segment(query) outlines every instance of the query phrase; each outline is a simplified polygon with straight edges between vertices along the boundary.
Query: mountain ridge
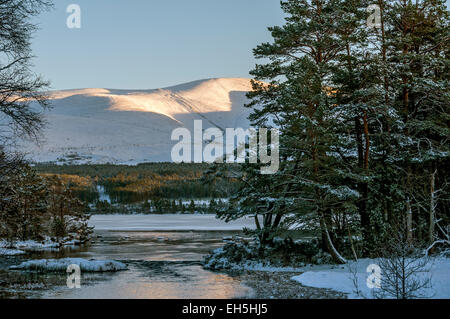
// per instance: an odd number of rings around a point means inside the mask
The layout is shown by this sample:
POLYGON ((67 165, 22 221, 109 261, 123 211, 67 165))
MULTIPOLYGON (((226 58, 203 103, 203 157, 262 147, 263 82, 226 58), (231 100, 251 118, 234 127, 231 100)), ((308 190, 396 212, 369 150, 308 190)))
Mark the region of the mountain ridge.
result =
POLYGON ((96 163, 135 164, 145 162, 171 161, 170 154, 172 147, 178 141, 171 141, 171 132, 176 128, 185 127, 192 132, 194 120, 203 120, 203 129, 210 127, 226 128, 249 127, 248 116, 251 111, 243 106, 248 102, 246 94, 251 88, 250 78, 213 78, 194 81, 159 89, 139 90, 130 90, 93 88, 53 91, 48 93, 52 108, 44 114, 48 124, 43 132, 44 140, 39 146, 25 141, 21 146, 22 150, 26 151, 30 160, 37 162, 69 163, 73 164, 96 163))

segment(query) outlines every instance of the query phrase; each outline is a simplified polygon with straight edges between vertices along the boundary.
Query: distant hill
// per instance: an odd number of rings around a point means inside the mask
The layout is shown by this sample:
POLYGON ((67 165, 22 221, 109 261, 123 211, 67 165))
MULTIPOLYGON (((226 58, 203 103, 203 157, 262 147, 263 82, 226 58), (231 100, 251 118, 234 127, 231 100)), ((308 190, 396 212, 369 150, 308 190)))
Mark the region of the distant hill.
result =
POLYGON ((170 154, 172 147, 176 142, 170 140, 171 132, 178 127, 185 127, 193 131, 194 120, 203 120, 203 129, 210 127, 218 127, 222 129, 240 127, 249 128, 248 118, 250 111, 242 106, 248 102, 245 95, 251 88, 250 80, 243 78, 218 78, 197 81, 161 89, 147 90, 89 89, 66 90, 49 92, 53 108, 45 114, 48 124, 43 133, 44 141, 39 146, 28 142, 21 145, 21 149, 28 153, 29 158, 37 162, 51 162, 76 164, 85 163, 100 163, 133 164, 147 162, 171 161, 170 154))

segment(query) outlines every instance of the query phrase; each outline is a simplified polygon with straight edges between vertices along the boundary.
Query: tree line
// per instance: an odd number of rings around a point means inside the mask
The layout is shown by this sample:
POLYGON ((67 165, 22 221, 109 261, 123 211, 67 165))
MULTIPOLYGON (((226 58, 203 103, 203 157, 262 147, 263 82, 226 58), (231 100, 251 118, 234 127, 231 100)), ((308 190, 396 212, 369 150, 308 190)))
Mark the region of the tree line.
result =
MULTIPOLYGON (((133 166, 107 164, 71 165, 36 164, 33 168, 43 176, 57 176, 64 180, 78 198, 89 204, 97 205, 100 200, 99 186, 112 204, 127 205, 138 204, 151 201, 155 203, 165 203, 163 206, 171 210, 173 200, 186 199, 219 198, 225 198, 231 196, 237 188, 236 181, 218 181, 213 185, 205 183, 203 179, 204 172, 209 168, 209 164, 193 163, 146 163, 133 166)), ((101 203, 100 206, 108 206, 107 203, 101 203)))
POLYGON ((86 205, 75 196, 69 186, 56 176, 43 177, 24 162, 13 161, 6 157, 5 153, 0 150, 0 167, 2 171, 0 187, 0 237, 12 242, 16 240, 43 240, 47 237, 52 237, 57 241, 64 240, 68 238, 83 241, 87 240, 92 231, 87 222, 89 218, 86 205), (5 175, 5 168, 9 169, 5 175))
POLYGON ((241 187, 227 208, 217 214, 227 221, 247 215, 254 216, 257 230, 254 232, 263 247, 271 242, 272 238, 290 227, 315 230, 320 238, 323 250, 329 252, 337 263, 344 263, 348 257, 379 256, 392 237, 401 237, 407 242, 435 249, 449 244, 449 193, 448 189, 449 147, 449 19, 445 1, 435 0, 358 1, 354 0, 289 0, 280 2, 285 15, 285 25, 268 28, 274 40, 258 45, 254 50, 255 57, 269 62, 259 64, 250 72, 254 76, 253 91, 247 95, 252 100, 247 106, 253 110, 250 119, 255 127, 277 127, 280 132, 280 170, 274 175, 259 175, 258 164, 246 164, 235 169, 218 165, 211 175, 211 181, 224 176, 239 179, 241 187), (379 9, 378 24, 368 23, 367 7, 375 3, 379 9))

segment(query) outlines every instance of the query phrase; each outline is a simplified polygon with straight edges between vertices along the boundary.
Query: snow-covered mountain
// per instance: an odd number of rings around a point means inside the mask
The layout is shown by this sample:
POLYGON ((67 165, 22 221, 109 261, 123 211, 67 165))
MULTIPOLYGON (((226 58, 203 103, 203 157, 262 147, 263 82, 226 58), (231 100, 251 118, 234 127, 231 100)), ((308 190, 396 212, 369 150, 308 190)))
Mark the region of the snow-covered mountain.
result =
POLYGON ((242 106, 247 102, 245 95, 251 88, 250 80, 243 78, 218 78, 192 82, 162 89, 146 90, 90 89, 67 90, 50 92, 52 109, 45 114, 48 124, 43 133, 43 142, 38 145, 24 142, 21 149, 29 154, 30 159, 40 162, 79 163, 122 163, 133 164, 142 162, 171 161, 170 152, 176 141, 171 141, 171 132, 178 127, 187 127, 192 133, 194 120, 203 120, 203 129, 210 127, 228 128, 249 128, 247 117, 250 111, 242 106))

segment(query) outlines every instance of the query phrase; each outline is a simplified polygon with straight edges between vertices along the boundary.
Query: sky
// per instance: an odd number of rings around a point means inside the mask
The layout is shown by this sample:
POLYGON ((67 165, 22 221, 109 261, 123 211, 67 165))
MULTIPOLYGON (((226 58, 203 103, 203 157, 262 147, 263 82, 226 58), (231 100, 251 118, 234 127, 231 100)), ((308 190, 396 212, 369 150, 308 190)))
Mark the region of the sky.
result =
POLYGON ((39 28, 33 39, 34 71, 51 81, 51 89, 96 88, 147 89, 164 87, 201 79, 220 77, 249 77, 248 73, 254 66, 257 61, 253 58, 252 49, 260 43, 270 41, 270 34, 267 30, 268 26, 283 24, 283 14, 278 0, 97 0, 57 0, 53 9, 49 12, 41 14, 38 18, 39 28), (69 4, 79 4, 81 11, 81 28, 68 28, 66 22, 69 15, 66 11, 69 4))
POLYGON ((96 88, 143 89, 160 88, 196 80, 219 77, 249 77, 248 73, 257 63, 252 54, 252 49, 262 42, 272 41, 267 26, 283 25, 283 14, 278 0, 55 0, 55 7, 49 12, 41 14, 38 19, 40 29, 36 33, 33 41, 34 71, 50 81, 52 89, 96 88), (81 10, 81 28, 68 28, 66 22, 71 13, 65 11, 70 4, 78 4, 81 10))

